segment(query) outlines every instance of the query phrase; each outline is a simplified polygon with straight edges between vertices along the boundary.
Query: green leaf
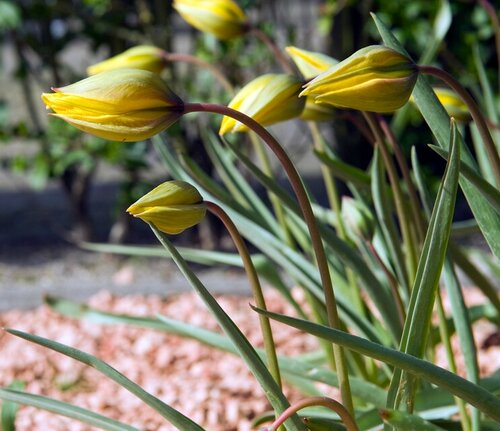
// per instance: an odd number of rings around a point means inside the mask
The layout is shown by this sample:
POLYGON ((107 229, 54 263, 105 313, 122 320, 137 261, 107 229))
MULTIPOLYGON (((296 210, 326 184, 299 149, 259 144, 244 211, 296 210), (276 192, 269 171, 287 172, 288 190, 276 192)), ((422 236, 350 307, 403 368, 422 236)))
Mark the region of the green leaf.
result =
MULTIPOLYGON (((270 403, 277 412, 281 412, 287 409, 290 405, 287 399, 282 392, 258 354, 238 328, 189 267, 186 262, 164 234, 158 230, 152 225, 150 225, 153 231, 162 245, 163 245, 188 281, 203 301, 221 327, 237 348, 240 355, 263 389, 270 403)), ((305 427, 295 414, 286 422, 288 430, 295 430, 304 431, 305 427)))
MULTIPOLYGON (((439 102, 426 78, 421 75, 418 79, 413 92, 415 102, 434 135, 440 147, 447 150, 449 145, 450 139, 449 116, 439 102)), ((491 206, 481 193, 479 193, 475 185, 465 178, 460 178, 460 185, 483 234, 490 248, 497 258, 500 258, 500 241, 498 241, 498 232, 500 232, 500 218, 497 213, 491 206)), ((371 14, 384 41, 387 46, 407 55, 403 48, 397 40, 378 17, 374 14, 371 14)), ((477 165, 467 148, 463 145, 463 141, 460 135, 457 135, 458 140, 461 147, 461 158, 468 166, 477 171, 477 165)))
POLYGON ((221 145, 221 143, 211 131, 210 133, 204 133, 204 141, 206 150, 217 169, 218 173, 224 181, 224 183, 233 196, 242 206, 252 210, 252 216, 255 221, 259 220, 260 224, 271 230, 275 234, 280 235, 281 229, 273 216, 243 176, 236 167, 232 153, 221 145))
MULTIPOLYGON (((0 388, 0 398, 13 403, 28 405, 55 413, 59 415, 74 419, 92 426, 108 431, 139 431, 138 429, 77 406, 73 405, 43 396, 26 393, 21 391, 4 388, 0 388)), ((2 430, 7 431, 14 430, 14 428, 4 428, 2 423, 2 430)))
POLYGON ((319 160, 329 168, 331 174, 345 182, 349 182, 363 189, 369 189, 371 180, 369 174, 362 170, 346 163, 337 158, 332 157, 324 152, 314 150, 314 153, 319 160))
MULTIPOLYGON (((173 319, 164 316, 152 317, 141 317, 105 312, 91 308, 85 305, 64 299, 47 296, 44 301, 55 311, 69 317, 82 319, 101 324, 124 324, 163 331, 189 338, 196 340, 204 344, 232 354, 238 354, 237 349, 228 337, 218 333, 173 319)), ((285 376, 295 376, 300 378, 323 383, 331 386, 338 387, 338 379, 336 373, 315 364, 311 364, 307 361, 283 356, 279 356, 279 364, 285 376)), ((377 407, 383 407, 386 394, 384 390, 375 385, 357 377, 351 376, 350 381, 353 395, 377 407)), ((256 349, 257 353, 265 359, 265 352, 261 349, 256 349)))
POLYGON ((407 354, 341 331, 307 321, 280 314, 259 309, 252 307, 259 313, 267 316, 275 320, 329 341, 339 344, 345 348, 391 365, 414 375, 440 387, 452 394, 463 399, 480 410, 494 420, 500 421, 500 400, 486 389, 429 362, 407 354))
POLYGON ((94 368, 129 391, 155 410, 177 428, 183 431, 203 431, 203 428, 176 410, 159 399, 150 394, 118 371, 103 361, 89 354, 72 347, 35 335, 12 329, 6 329, 5 331, 11 334, 47 348, 56 351, 94 368))
POLYGON ((417 431, 444 431, 444 429, 429 422, 419 416, 402 412, 395 410, 384 409, 380 411, 380 415, 385 423, 394 426, 398 429, 417 431))
MULTIPOLYGON (((1 406, 0 421, 0 430, 5 431, 15 431, 15 421, 18 408, 18 403, 12 400, 5 399, 1 406)), ((15 379, 5 390, 22 390, 24 387, 24 383, 15 379)), ((1 391, 0 393, 0 399, 1 397, 1 391)))
MULTIPOLYGON (((419 357, 423 356, 426 349, 435 297, 446 254, 451 228, 458 185, 460 154, 460 148, 456 140, 456 128, 454 122, 453 127, 450 157, 436 199, 418 264, 416 276, 413 285, 400 347, 403 352, 419 357)), ((395 409, 403 402, 412 405, 415 388, 413 378, 408 378, 399 370, 395 370, 389 392, 388 406, 395 409)))
MULTIPOLYGON (((477 174, 475 170, 472 169, 463 162, 462 162, 460 166, 460 173, 464 175, 470 182, 476 186, 478 190, 488 201, 498 214, 500 217, 500 192, 493 186, 487 181, 477 174)), ((446 150, 434 145, 429 145, 430 148, 440 155, 443 159, 448 160, 450 154, 446 150)))

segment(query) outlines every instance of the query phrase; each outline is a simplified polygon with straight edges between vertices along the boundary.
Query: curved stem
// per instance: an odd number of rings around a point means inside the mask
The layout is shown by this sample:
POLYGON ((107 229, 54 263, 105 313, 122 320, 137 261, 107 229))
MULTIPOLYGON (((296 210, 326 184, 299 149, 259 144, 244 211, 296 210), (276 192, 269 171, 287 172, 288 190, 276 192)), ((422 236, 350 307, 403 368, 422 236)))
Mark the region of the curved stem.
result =
POLYGON ((353 418, 347 409, 339 402, 330 398, 324 397, 311 397, 299 401, 288 408, 268 427, 265 428, 266 431, 275 431, 280 426, 293 414, 306 407, 315 406, 322 406, 328 408, 338 414, 348 431, 358 431, 359 429, 353 418))
POLYGON ((253 34, 265 44, 269 50, 273 53, 276 60, 280 65, 285 72, 293 74, 296 72, 288 60, 283 53, 278 47, 274 41, 265 33, 261 30, 257 28, 252 26, 249 30, 250 33, 253 34))
POLYGON ((224 75, 217 67, 194 56, 189 54, 164 52, 163 57, 165 61, 170 62, 184 62, 192 64, 209 70, 221 85, 229 94, 234 95, 235 91, 232 85, 224 75))
MULTIPOLYGON (((324 293, 329 327, 340 329, 340 321, 327 260, 320 233, 308 196, 301 179, 294 165, 285 151, 272 135, 260 124, 247 115, 223 105, 204 103, 189 103, 184 105, 184 113, 195 112, 208 112, 226 115, 244 124, 252 130, 257 133, 279 160, 288 176, 290 183, 295 194, 311 237, 311 243, 313 247, 324 293)), ((337 371, 339 375, 339 383, 343 404, 352 412, 353 408, 346 362, 343 350, 339 345, 333 345, 337 371)))
POLYGON ((419 67, 420 72, 433 76, 443 81, 459 95, 467 106, 473 119, 477 126, 485 147, 496 181, 498 189, 500 187, 500 157, 489 131, 486 121, 474 99, 472 97, 458 81, 450 74, 438 68, 432 66, 424 65, 419 67))
MULTIPOLYGON (((242 259, 246 273, 250 283, 255 301, 258 307, 267 310, 265 301, 258 275, 245 242, 234 223, 225 211, 218 205, 209 201, 205 201, 208 210, 222 221, 230 235, 242 259)), ((268 364, 271 374, 281 388, 281 379, 276 351, 269 318, 261 314, 259 317, 264 343, 268 364)))

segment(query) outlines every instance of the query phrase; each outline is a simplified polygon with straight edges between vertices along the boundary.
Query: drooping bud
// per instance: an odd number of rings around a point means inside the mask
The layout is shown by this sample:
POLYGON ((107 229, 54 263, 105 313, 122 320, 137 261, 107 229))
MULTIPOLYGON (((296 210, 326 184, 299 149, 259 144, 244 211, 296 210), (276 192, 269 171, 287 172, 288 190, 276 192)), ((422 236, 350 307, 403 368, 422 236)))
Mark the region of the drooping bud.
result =
POLYGON ((296 65, 300 72, 306 80, 311 79, 326 71, 337 64, 338 64, 338 61, 331 57, 321 53, 300 49, 294 46, 290 46, 285 48, 285 49, 296 65))
MULTIPOLYGON (((228 105, 231 108, 246 114, 264 126, 270 125, 293 118, 298 117, 303 110, 305 102, 304 98, 299 98, 298 96, 301 89, 302 81, 295 76, 283 74, 265 74, 251 81, 240 90, 228 105)), ((221 135, 230 132, 245 132, 249 129, 244 125, 230 117, 225 116, 222 121, 219 133, 221 135)))
POLYGON ((315 78, 304 86, 301 96, 309 95, 314 97, 316 102, 331 104, 338 107, 383 113, 395 111, 403 106, 408 100, 413 90, 418 74, 418 68, 408 57, 394 50, 384 46, 369 46, 360 50, 315 78))
POLYGON ((218 38, 223 40, 239 36, 245 33, 248 28, 246 15, 240 7, 232 0, 174 0, 173 6, 185 21, 200 31, 212 34, 218 38))
POLYGON ((154 46, 140 45, 129 49, 120 54, 86 68, 88 75, 94 75, 106 71, 126 68, 146 70, 158 74, 162 71, 166 63, 165 56, 165 52, 161 49, 154 46))
POLYGON ((149 71, 134 69, 118 69, 98 74, 62 88, 53 88, 54 93, 42 93, 42 99, 47 107, 55 111, 53 115, 62 119, 83 131, 108 140, 127 142, 140 141, 151 137, 165 129, 173 123, 183 114, 184 104, 157 75, 149 71))
POLYGON ((344 196, 342 199, 342 217, 347 228, 354 238, 361 238, 367 241, 371 241, 373 237, 375 229, 375 224, 373 215, 363 203, 350 197, 344 196))
POLYGON ((204 218, 206 211, 206 206, 201 195, 195 187, 188 183, 183 181, 168 181, 161 184, 145 195, 128 208, 127 212, 134 216, 154 225, 158 229, 163 232, 170 234, 178 234, 188 228, 197 224, 204 218))

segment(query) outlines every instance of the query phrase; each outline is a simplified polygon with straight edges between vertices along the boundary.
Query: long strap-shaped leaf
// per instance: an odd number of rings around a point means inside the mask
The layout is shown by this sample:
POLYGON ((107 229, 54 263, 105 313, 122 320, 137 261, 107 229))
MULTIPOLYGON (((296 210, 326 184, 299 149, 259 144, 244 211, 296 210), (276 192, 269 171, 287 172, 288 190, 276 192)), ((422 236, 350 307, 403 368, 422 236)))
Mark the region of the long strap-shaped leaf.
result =
MULTIPOLYGON (((193 288, 198 294, 226 334, 234 344, 240 355, 256 378, 263 389, 270 403, 277 412, 282 412, 289 407, 289 403, 258 354, 238 328, 190 268, 186 262, 164 234, 154 227, 154 225, 150 225, 155 234, 160 242, 170 254, 172 258, 193 288)), ((287 429, 291 431, 305 431, 305 427, 296 414, 286 422, 287 429)))
MULTIPOLYGON (((464 163, 462 161, 460 168, 461 174, 477 187, 478 191, 483 194, 484 198, 489 202, 498 214, 500 217, 500 192, 491 184, 479 175, 472 169, 464 163)), ((449 156, 448 151, 434 145, 429 145, 433 150, 446 160, 448 160, 449 156)))
MULTIPOLYGON (((452 139, 450 157, 436 199, 419 261, 416 275, 412 290, 400 347, 403 352, 419 357, 423 356, 426 349, 435 297, 446 254, 447 246, 450 235, 458 184, 460 156, 460 147, 457 143, 456 136, 456 127, 453 122, 452 139)), ((405 402, 411 412, 415 392, 414 377, 406 375, 400 370, 396 368, 391 383, 387 402, 389 408, 398 408, 399 404, 405 402)))
MULTIPOLYGON (((450 135, 449 124, 450 120, 448 115, 440 103, 425 77, 419 76, 413 92, 415 102, 435 137, 440 147, 444 149, 449 149, 450 135)), ((500 241, 498 241, 498 233, 500 230, 500 218, 497 213, 482 194, 478 192, 477 187, 467 179, 461 176, 460 184, 472 211, 485 238, 488 243, 490 248, 497 258, 500 258, 500 241)), ((385 25, 375 14, 371 14, 374 20, 378 30, 381 35, 384 42, 387 46, 407 55, 404 49, 394 36, 385 25)), ((477 164, 472 157, 468 149, 464 145, 462 148, 462 158, 470 168, 477 170, 477 164)), ((457 134, 459 145, 463 144, 460 134, 457 134)))
POLYGON ((346 348, 401 369, 440 387, 452 394, 463 399, 480 410, 494 420, 500 421, 500 399, 482 387, 431 363, 408 354, 395 350, 356 336, 318 324, 284 315, 254 308, 258 312, 278 321, 298 329, 342 346, 346 348))
POLYGON ((101 429, 108 431, 139 431, 138 429, 114 420, 83 408, 47 397, 4 388, 0 388, 0 398, 2 399, 21 404, 28 405, 55 413, 62 416, 68 417, 101 429))
MULTIPOLYGON (((163 331, 178 335, 195 340, 211 347, 233 354, 238 354, 238 350, 227 336, 190 324, 163 316, 154 317, 125 315, 101 311, 76 302, 48 296, 45 300, 50 307, 60 314, 74 318, 83 319, 100 324, 123 324, 163 331)), ((304 360, 285 356, 278 356, 279 364, 284 374, 327 384, 338 388, 338 378, 336 373, 326 368, 311 364, 304 360)), ((381 388, 364 380, 351 375, 351 387, 353 395, 380 408, 385 407, 386 392, 381 388)), ((255 349, 258 354, 265 360, 265 352, 261 349, 255 349)))
POLYGON ((14 329, 6 329, 6 332, 47 348, 56 351, 94 368, 129 391, 154 409, 177 428, 182 431, 204 431, 204 429, 187 417, 159 399, 147 392, 138 385, 129 379, 114 368, 96 357, 72 347, 36 335, 30 334, 14 329))

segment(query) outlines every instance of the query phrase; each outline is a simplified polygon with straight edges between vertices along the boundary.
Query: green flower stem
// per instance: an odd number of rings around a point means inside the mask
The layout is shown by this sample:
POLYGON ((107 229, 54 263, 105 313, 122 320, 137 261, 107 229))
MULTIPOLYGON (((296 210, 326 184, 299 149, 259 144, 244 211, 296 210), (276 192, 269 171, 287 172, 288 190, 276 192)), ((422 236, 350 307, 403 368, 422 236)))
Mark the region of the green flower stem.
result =
MULTIPOLYGON (((329 168, 323 163, 321 163, 321 171, 329 203, 331 208, 335 213, 337 217, 337 223, 338 235, 341 240, 348 242, 348 238, 344 221, 341 215, 341 205, 338 190, 334 179, 329 168)), ((346 270, 346 275, 348 283, 356 308, 360 313, 364 314, 365 310, 361 296, 360 289, 354 273, 351 268, 347 267, 346 270)), ((326 144, 319 130, 318 125, 314 122, 307 122, 313 139, 314 147, 318 152, 325 153, 326 151, 326 144)))
POLYGON ((265 33, 261 30, 250 25, 249 32, 255 36, 264 43, 274 56, 276 60, 282 68, 286 73, 295 74, 294 68, 289 61, 278 47, 276 43, 265 33))
MULTIPOLYGON (((438 292, 436 302, 439 320, 438 324, 441 340, 445 349, 446 355, 448 361, 449 369, 452 373, 457 373, 456 363, 455 361, 454 354, 451 343, 451 337, 446 322, 446 317, 440 292, 438 292)), ((464 400, 458 397, 454 397, 456 403, 458 408, 463 431, 471 431, 471 426, 468 413, 465 404, 464 400)))
POLYGON ((280 426, 293 414, 306 407, 315 406, 322 406, 328 408, 338 414, 343 423, 348 431, 358 431, 359 429, 353 418, 347 409, 339 402, 330 398, 324 397, 310 397, 299 401, 288 408, 269 426, 263 429, 266 431, 275 431, 280 426))
POLYGON ((420 242, 424 241, 426 229, 422 215, 417 192, 412 180, 409 169, 396 137, 384 117, 378 114, 377 116, 380 126, 392 148, 406 184, 410 200, 411 212, 415 223, 418 241, 420 242))
MULTIPOLYGON (((254 299, 259 308, 267 309, 259 278, 247 247, 237 228, 229 216, 221 207, 214 203, 209 201, 205 201, 208 210, 222 221, 231 236, 243 262, 245 270, 251 286, 254 299)), ((266 355, 269 368, 272 375, 280 388, 282 385, 278 361, 269 318, 259 314, 259 317, 266 355)))
POLYGON ((393 190, 396 209, 401 227, 402 236, 406 251, 406 259, 408 270, 408 284, 411 285, 416 274, 417 262, 417 253, 410 226, 409 217, 404 200, 403 193, 401 189, 397 172, 392 159, 391 155, 385 142, 383 134, 379 126, 374 117, 371 113, 363 112, 364 117, 368 123, 373 134, 383 159, 386 167, 390 182, 393 190))
POLYGON ((474 121, 477 127, 486 150, 496 181, 498 189, 500 186, 500 157, 497 150, 490 133, 485 119, 478 106, 472 97, 458 81, 450 74, 438 68, 432 66, 424 65, 418 67, 421 73, 433 76, 443 81, 459 95, 467 106, 474 121))
POLYGON ((170 62, 184 62, 192 64, 201 67, 210 71, 216 79, 221 85, 230 95, 234 95, 235 91, 232 85, 225 76, 218 68, 211 64, 202 60, 195 56, 189 54, 164 52, 163 57, 165 61, 170 62))
MULTIPOLYGON (((184 113, 195 112, 210 112, 228 116, 244 124, 258 134, 279 160, 288 176, 291 185, 294 191, 310 234, 324 293, 329 326, 333 328, 340 328, 340 322, 326 255, 317 223, 306 191, 299 174, 294 165, 285 151, 276 140, 264 127, 247 115, 223 105, 204 103, 192 103, 184 105, 184 113)), ((339 376, 339 385, 343 403, 349 411, 353 411, 353 406, 346 361, 343 349, 337 345, 333 346, 337 371, 339 376)))

